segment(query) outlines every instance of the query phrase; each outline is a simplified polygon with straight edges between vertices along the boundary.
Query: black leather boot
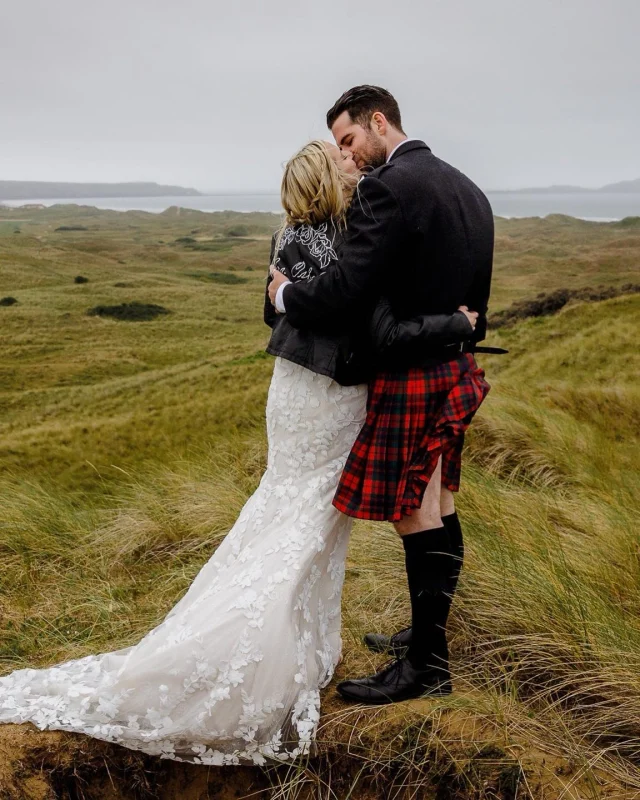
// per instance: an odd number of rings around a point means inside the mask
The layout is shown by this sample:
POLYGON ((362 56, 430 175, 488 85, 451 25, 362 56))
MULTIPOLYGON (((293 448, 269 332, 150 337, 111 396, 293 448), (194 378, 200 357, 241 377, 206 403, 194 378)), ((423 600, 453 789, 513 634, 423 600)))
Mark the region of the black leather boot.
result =
POLYGON ((364 704, 379 705, 393 703, 424 696, 444 696, 451 693, 452 687, 449 673, 446 667, 438 668, 416 669, 406 657, 392 662, 376 674, 360 679, 342 681, 337 686, 337 690, 344 699, 364 704))

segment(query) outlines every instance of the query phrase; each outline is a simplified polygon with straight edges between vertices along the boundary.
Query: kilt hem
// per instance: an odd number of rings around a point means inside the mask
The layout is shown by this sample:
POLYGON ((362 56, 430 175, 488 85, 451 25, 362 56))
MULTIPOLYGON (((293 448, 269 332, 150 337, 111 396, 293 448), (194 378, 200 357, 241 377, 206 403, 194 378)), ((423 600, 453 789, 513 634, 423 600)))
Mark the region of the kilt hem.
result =
POLYGON ((442 454, 442 486, 454 492, 459 491, 462 449, 467 428, 490 388, 472 354, 465 354, 458 359, 430 368, 415 368, 399 373, 380 373, 370 384, 367 419, 351 451, 333 501, 334 507, 346 515, 359 519, 397 522, 421 506, 426 489, 439 459, 442 454))

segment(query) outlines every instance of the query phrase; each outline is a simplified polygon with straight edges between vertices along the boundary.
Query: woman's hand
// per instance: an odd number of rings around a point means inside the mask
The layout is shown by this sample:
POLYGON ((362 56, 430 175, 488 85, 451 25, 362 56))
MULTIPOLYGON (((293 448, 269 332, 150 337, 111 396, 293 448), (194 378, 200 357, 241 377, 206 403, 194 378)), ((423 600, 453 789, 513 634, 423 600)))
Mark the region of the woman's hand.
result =
POLYGON ((466 305, 458 307, 458 310, 465 314, 474 331, 475 331, 477 321, 478 317, 478 312, 470 311, 466 305))

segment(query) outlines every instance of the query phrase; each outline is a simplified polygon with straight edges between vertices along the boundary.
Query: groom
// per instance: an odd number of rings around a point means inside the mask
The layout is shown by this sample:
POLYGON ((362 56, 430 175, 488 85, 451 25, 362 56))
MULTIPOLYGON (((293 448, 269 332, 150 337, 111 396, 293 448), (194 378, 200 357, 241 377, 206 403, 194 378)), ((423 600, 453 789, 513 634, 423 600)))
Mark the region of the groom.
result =
POLYGON ((445 628, 462 561, 463 538, 451 493, 459 488, 460 458, 464 433, 489 388, 472 354, 485 335, 492 266, 494 233, 492 211, 484 194, 462 173, 434 156, 425 142, 405 136, 397 103, 388 91, 376 86, 358 86, 344 93, 327 114, 327 123, 339 147, 350 154, 365 175, 358 185, 347 219, 347 238, 339 263, 311 282, 290 283, 277 271, 269 288, 271 301, 295 328, 339 327, 374 311, 379 297, 385 296, 396 319, 405 321, 423 315, 454 313, 462 305, 479 312, 475 330, 470 326, 465 344, 436 347, 425 340, 416 321, 403 327, 402 341, 397 341, 392 357, 380 362, 369 390, 367 419, 347 461, 333 505, 357 518, 392 521, 403 542, 411 605, 411 627, 390 636, 368 633, 364 642, 370 649, 395 655, 396 660, 373 676, 341 682, 337 689, 345 699, 372 704, 395 702, 426 694, 441 695, 452 692, 445 628))

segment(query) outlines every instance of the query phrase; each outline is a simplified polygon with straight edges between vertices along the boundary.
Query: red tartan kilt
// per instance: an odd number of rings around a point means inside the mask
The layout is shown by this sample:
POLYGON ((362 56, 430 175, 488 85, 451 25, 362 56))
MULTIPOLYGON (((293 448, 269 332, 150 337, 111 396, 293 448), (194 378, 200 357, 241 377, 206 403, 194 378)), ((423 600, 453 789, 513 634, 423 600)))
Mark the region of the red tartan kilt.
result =
POLYGON ((458 358, 433 367, 379 373, 369 386, 366 421, 348 457, 333 503, 337 509, 350 516, 364 519, 397 521, 421 505, 426 487, 442 454, 442 486, 454 491, 459 490, 462 447, 466 430, 490 388, 472 354, 465 354, 458 358))

